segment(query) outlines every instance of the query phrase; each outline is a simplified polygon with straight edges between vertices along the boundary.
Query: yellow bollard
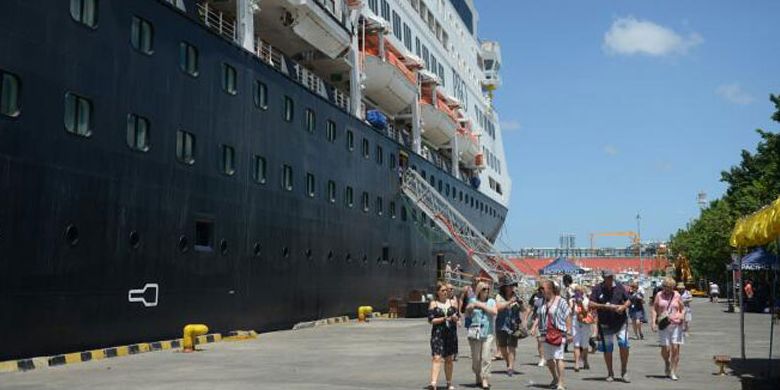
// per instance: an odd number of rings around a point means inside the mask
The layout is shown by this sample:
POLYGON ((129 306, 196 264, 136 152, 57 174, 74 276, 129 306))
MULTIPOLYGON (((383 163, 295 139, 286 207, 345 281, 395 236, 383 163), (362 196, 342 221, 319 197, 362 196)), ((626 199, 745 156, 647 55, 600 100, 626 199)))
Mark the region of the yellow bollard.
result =
POLYGON ((368 316, 370 316, 374 309, 370 306, 362 306, 358 308, 358 322, 367 322, 368 320, 368 316))
POLYGON ((207 325, 201 324, 187 324, 183 329, 183 338, 182 345, 183 349, 182 352, 194 352, 195 339, 199 336, 205 335, 209 331, 207 325))

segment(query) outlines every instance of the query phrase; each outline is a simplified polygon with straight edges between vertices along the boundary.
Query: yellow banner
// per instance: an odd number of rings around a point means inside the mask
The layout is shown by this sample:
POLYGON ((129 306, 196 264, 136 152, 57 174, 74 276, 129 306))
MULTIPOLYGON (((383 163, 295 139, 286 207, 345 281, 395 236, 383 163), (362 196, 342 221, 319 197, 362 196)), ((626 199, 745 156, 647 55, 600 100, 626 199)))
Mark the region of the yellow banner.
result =
POLYGON ((751 215, 739 219, 736 223, 730 239, 730 246, 744 248, 765 245, 780 237, 780 197, 772 203, 751 215))

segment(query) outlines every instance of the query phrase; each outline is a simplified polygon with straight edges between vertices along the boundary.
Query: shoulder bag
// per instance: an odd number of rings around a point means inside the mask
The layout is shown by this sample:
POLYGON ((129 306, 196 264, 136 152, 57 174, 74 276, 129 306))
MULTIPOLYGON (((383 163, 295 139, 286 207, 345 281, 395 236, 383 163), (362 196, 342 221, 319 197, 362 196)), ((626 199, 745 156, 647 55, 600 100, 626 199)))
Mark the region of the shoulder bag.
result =
POLYGON ((673 305, 676 301, 676 295, 673 296, 668 305, 666 311, 659 316, 656 321, 659 330, 664 330, 670 325, 671 321, 669 317, 673 305))
POLYGON ((554 319, 553 320, 554 314, 550 316, 550 311, 551 307, 548 307, 545 317, 547 318, 546 325, 545 342, 551 345, 556 346, 560 346, 562 343, 562 332, 556 327, 554 319))

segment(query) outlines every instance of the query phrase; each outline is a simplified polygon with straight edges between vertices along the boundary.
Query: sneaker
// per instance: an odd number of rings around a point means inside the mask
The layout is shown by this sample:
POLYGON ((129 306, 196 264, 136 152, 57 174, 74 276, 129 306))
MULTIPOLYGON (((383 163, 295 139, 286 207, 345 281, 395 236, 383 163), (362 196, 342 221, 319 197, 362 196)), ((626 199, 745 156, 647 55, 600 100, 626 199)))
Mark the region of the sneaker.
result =
POLYGON ((556 380, 554 380, 550 383, 549 388, 552 389, 556 389, 558 388, 558 384, 556 380))
POLYGON ((606 382, 610 383, 614 381, 614 379, 612 375, 611 375, 606 378, 606 382))
POLYGON ((670 377, 671 380, 676 381, 679 379, 676 374, 676 373, 672 371, 670 377))
POLYGON ((575 366, 574 369, 575 372, 579 372, 580 370, 581 369, 577 366, 575 366))
POLYGON ((665 375, 668 379, 671 375, 671 371, 669 362, 666 362, 665 365, 665 375))
POLYGON ((640 334, 640 340, 644 340, 644 335, 642 334, 640 334))
POLYGON ((541 367, 545 367, 546 365, 546 361, 544 359, 540 359, 537 365, 537 366, 541 367))
POLYGON ((556 390, 566 390, 565 386, 559 384, 556 388, 556 390))
POLYGON ((507 369, 506 374, 507 372, 507 376, 512 377, 514 374, 514 370, 512 368, 508 368, 510 369, 507 369))
POLYGON ((590 367, 588 362, 585 362, 583 368, 583 369, 588 370, 590 370, 590 367))
POLYGON ((623 373, 621 376, 622 381, 625 383, 631 383, 630 377, 629 377, 628 373, 623 373))

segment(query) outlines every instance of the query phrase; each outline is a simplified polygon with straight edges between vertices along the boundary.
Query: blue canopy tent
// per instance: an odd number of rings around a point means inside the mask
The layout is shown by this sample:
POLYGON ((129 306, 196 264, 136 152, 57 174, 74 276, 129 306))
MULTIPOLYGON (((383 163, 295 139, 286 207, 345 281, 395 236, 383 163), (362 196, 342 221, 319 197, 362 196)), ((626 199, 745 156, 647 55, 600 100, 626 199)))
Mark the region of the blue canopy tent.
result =
POLYGON ((561 275, 566 274, 571 275, 584 273, 585 271, 581 268, 570 262, 564 257, 559 257, 539 271, 540 275, 561 275))
POLYGON ((780 263, 778 263, 778 257, 761 247, 744 256, 742 259, 741 268, 743 270, 774 270, 776 271, 780 269, 780 263))

